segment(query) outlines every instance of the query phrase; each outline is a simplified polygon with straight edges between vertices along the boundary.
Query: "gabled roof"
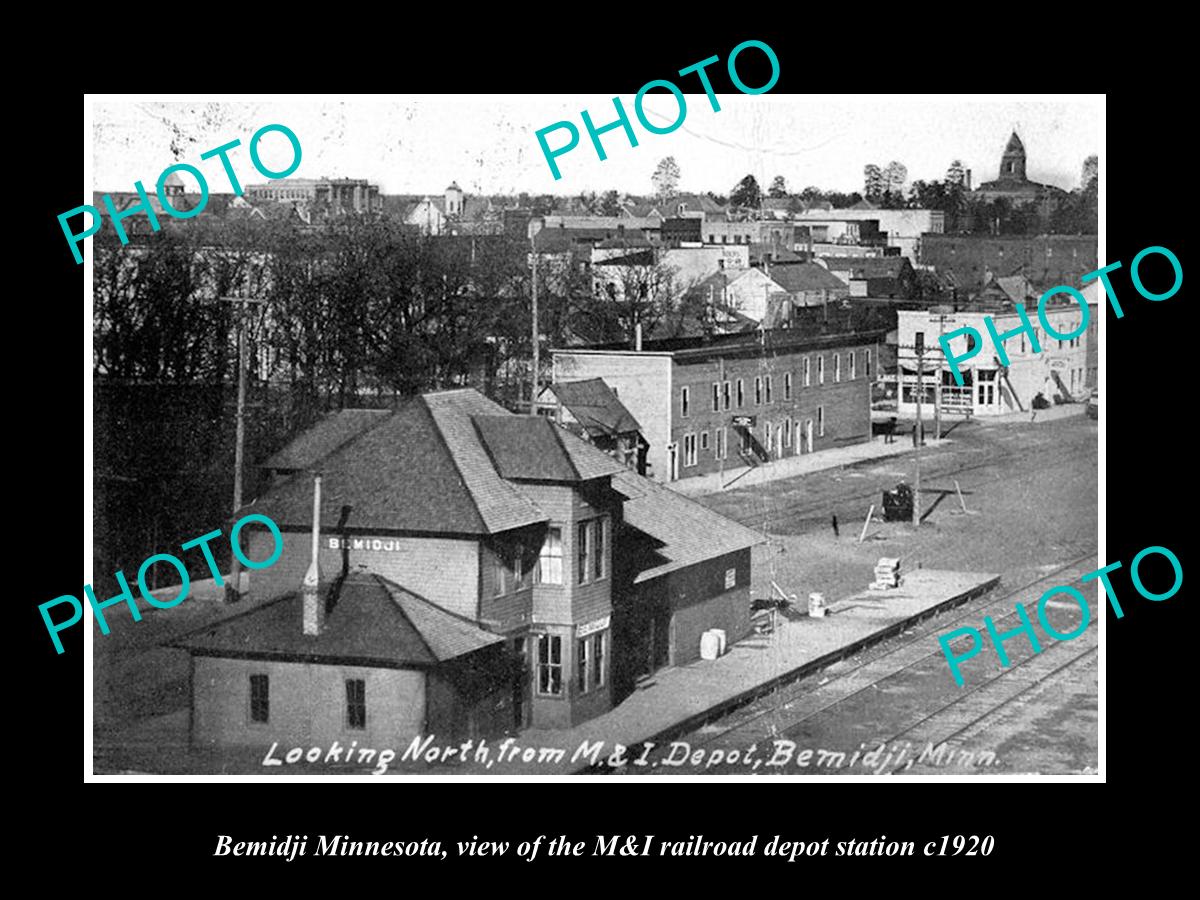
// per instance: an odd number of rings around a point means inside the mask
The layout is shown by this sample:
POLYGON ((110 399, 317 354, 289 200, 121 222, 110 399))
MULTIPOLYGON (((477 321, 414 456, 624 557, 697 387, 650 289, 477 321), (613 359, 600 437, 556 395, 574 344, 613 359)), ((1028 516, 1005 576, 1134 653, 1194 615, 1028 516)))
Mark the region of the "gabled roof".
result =
POLYGON ((474 416, 473 421, 498 472, 506 479, 566 482, 578 482, 622 472, 624 467, 611 457, 559 428, 549 418, 516 416, 507 413, 499 416, 474 416))
MULTIPOLYGON (((303 634, 303 595, 299 591, 208 626, 174 641, 172 645, 202 655, 350 664, 394 668, 427 668, 502 642, 504 638, 495 635, 380 576, 366 573, 353 573, 344 580, 320 634, 312 636, 303 634)), ((319 601, 324 604, 328 585, 319 601)))
POLYGON ((604 381, 600 377, 581 381, 561 382, 550 385, 548 389, 590 435, 612 436, 617 434, 641 431, 641 426, 604 381))
MULTIPOLYGON (((470 419, 471 415, 503 413, 503 409, 470 389, 427 394, 413 399, 320 458, 312 459, 306 468, 319 470, 323 476, 321 518, 323 528, 338 527, 344 505, 351 508, 344 527, 385 530, 465 534, 495 533, 547 520, 546 516, 495 472, 470 419)), ((299 474, 272 488, 250 509, 267 515, 281 527, 311 527, 312 483, 307 474, 299 474)))
POLYGON ((846 284, 820 265, 813 263, 791 263, 787 264, 770 266, 770 277, 786 291, 792 293, 822 290, 846 290, 846 284))
POLYGON ((1015 131, 1013 131, 1005 147, 1005 153, 1014 152, 1024 152, 1025 149, 1019 137, 1015 131))
POLYGON ((654 548, 636 561, 637 573, 633 582, 641 583, 679 569, 724 555, 746 549, 765 542, 764 536, 628 469, 623 469, 611 479, 613 487, 627 498, 623 506, 623 522, 653 539, 654 548))
POLYGON ((824 258, 831 271, 849 271, 854 278, 898 278, 905 268, 912 266, 904 256, 859 257, 849 256, 829 256, 824 258))
POLYGON ((377 424, 392 411, 385 409, 346 409, 330 413, 313 426, 300 434, 284 447, 261 464, 261 468, 278 469, 308 469, 318 460, 328 455, 367 429, 377 424))

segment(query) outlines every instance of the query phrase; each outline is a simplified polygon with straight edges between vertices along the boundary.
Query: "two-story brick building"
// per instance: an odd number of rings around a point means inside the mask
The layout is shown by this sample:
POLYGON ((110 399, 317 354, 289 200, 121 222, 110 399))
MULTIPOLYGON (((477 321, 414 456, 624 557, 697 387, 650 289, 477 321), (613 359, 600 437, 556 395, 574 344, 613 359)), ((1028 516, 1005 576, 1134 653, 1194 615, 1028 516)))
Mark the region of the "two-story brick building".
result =
POLYGON ((639 351, 606 347, 554 349, 554 381, 570 381, 598 377, 617 390, 623 403, 638 420, 649 446, 647 474, 664 482, 870 440, 870 385, 885 330, 820 335, 809 329, 783 328, 731 335, 649 342, 639 351))
MULTIPOLYGON (((669 491, 646 504, 651 483, 549 419, 512 415, 473 390, 454 390, 415 397, 392 412, 333 414, 271 458, 270 466, 294 473, 275 483, 248 508, 271 517, 285 537, 278 561, 250 577, 249 599, 262 605, 179 642, 193 654, 193 739, 200 744, 256 743, 269 733, 316 741, 360 737, 396 742, 420 732, 458 737, 523 727, 566 728, 612 708, 614 680, 626 692, 634 677, 656 666, 695 658, 701 629, 720 627, 735 641, 748 631, 749 549, 760 536, 669 491), (657 623, 658 651, 614 646, 615 635, 637 635, 647 615, 657 623), (313 563, 315 546, 321 603, 300 587, 313 563), (321 475, 320 500, 314 501, 314 474, 321 475)), ((260 560, 272 554, 273 539, 265 530, 249 537, 249 555, 260 560)))

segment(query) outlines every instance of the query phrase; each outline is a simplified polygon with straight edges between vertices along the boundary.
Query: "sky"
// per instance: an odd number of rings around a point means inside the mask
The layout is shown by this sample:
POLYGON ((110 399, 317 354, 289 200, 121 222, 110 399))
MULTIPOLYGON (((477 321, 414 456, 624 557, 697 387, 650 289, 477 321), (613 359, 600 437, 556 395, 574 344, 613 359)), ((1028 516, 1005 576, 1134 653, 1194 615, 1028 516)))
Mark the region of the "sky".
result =
MULTIPOLYGON (((579 115, 586 108, 597 128, 617 118, 611 95, 536 95, 232 98, 228 99, 90 96, 93 128, 92 190, 129 191, 139 179, 150 191, 163 168, 180 161, 199 167, 214 192, 230 190, 218 159, 200 160, 201 153, 239 138, 243 144, 229 155, 242 185, 267 181, 252 166, 246 146, 256 129, 276 122, 290 127, 300 141, 303 159, 292 177, 362 177, 379 184, 384 194, 439 194, 454 180, 468 193, 576 194, 610 189, 643 195, 652 193, 651 176, 659 159, 673 155, 681 168, 680 191, 728 193, 745 174, 754 174, 764 189, 780 174, 793 192, 812 184, 826 190, 862 191, 864 164, 905 163, 910 181, 941 179, 954 158, 972 170, 973 185, 996 178, 1001 153, 1014 128, 1026 146, 1028 178, 1070 189, 1077 187, 1083 159, 1102 150, 1103 97, 1034 98, 718 94, 719 112, 700 94, 688 94, 683 125, 669 135, 653 135, 637 121, 633 96, 620 96, 639 142, 634 148, 620 127, 601 136, 608 160, 599 161, 579 115), (580 131, 580 144, 556 159, 563 177, 555 181, 539 146, 535 132, 562 120, 572 121, 580 131)), ((678 104, 671 94, 659 90, 645 96, 647 119, 661 128, 678 118, 678 104)), ((260 143, 263 163, 281 170, 292 159, 286 138, 272 132, 260 143)), ((566 142, 569 133, 561 129, 546 136, 552 148, 566 142)))

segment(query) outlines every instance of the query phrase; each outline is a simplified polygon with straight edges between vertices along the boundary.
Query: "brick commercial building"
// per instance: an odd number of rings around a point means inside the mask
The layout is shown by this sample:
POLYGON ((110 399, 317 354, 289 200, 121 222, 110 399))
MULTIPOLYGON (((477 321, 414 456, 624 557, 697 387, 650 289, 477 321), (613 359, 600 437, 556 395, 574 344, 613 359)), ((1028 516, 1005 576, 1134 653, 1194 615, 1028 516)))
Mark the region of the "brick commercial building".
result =
POLYGON ((954 235, 930 234, 923 238, 920 260, 922 265, 935 267, 938 273, 951 275, 962 300, 982 289, 992 277, 1022 274, 1037 288, 1044 290, 1063 283, 1080 289, 1082 276, 1097 269, 1097 235, 954 235))
MULTIPOLYGON (((512 415, 471 389, 417 396, 393 411, 334 413, 273 457, 269 465, 285 475, 248 507, 276 521, 284 537, 281 556, 271 567, 252 573, 248 596, 260 606, 178 642, 193 654, 193 740, 200 745, 251 744, 285 735, 291 740, 368 739, 395 747, 421 732, 455 739, 524 728, 567 728, 609 710, 641 673, 698 656, 700 632, 721 627, 732 642, 748 631, 750 549, 759 535, 647 480, 547 418, 512 415), (320 475, 318 528, 313 532, 314 474, 320 475), (314 545, 318 575, 311 575, 314 545)), ((274 539, 264 530, 249 539, 251 559, 270 557, 274 539)))
POLYGON ((601 347, 554 349, 553 369, 555 382, 602 378, 637 419, 649 445, 647 474, 660 483, 870 440, 870 385, 885 330, 818 335, 808 328, 789 328, 703 338, 649 342, 639 351, 601 347))

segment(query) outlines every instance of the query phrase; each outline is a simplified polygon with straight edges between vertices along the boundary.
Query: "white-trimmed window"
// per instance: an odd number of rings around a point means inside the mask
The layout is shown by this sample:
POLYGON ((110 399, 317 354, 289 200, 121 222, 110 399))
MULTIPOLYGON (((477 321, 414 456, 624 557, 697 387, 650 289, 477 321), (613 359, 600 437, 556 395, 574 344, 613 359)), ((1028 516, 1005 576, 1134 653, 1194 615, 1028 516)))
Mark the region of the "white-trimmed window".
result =
POLYGON ((784 375, 784 400, 789 402, 792 398, 793 382, 793 377, 791 372, 786 372, 784 375))
POLYGON ((720 407, 720 384, 715 382, 712 384, 711 403, 711 411, 719 411, 720 407))
POLYGON ((709 431, 704 431, 700 433, 700 452, 708 451, 710 447, 709 440, 709 431))
POLYGON ((684 435, 683 441, 684 457, 684 467, 691 467, 697 465, 696 435, 692 433, 684 435))
POLYGON ((563 687, 562 674, 562 639, 560 635, 540 634, 537 641, 537 694, 545 696, 561 696, 563 687))
POLYGON ((872 374, 871 367, 871 350, 867 349, 865 352, 865 378, 870 379, 872 374))
POLYGON ((761 376, 756 376, 754 385, 755 393, 755 405, 761 405, 763 401, 763 381, 761 376))
POLYGON ((537 582, 541 584, 563 584, 563 552, 562 531, 560 527, 553 526, 548 528, 539 556, 537 571, 537 582))
POLYGON ((768 374, 765 378, 765 400, 767 404, 773 403, 773 376, 768 374))
POLYGON ((715 443, 714 457, 718 460, 725 459, 727 454, 726 435, 726 428, 723 426, 714 430, 714 445, 715 443))
POLYGON ((723 409, 728 411, 731 407, 731 386, 729 381, 724 381, 722 384, 722 391, 723 409))
POLYGON ((577 640, 577 688, 579 693, 587 693, 594 689, 602 687, 605 683, 606 631, 601 631, 577 640))
POLYGON ((690 388, 684 385, 681 389, 681 398, 680 403, 681 417, 688 417, 690 413, 690 388))
POLYGON ((848 374, 849 380, 855 380, 857 376, 857 355, 855 351, 851 351, 848 355, 849 367, 849 372, 848 374))
POLYGON ((825 432, 825 427, 824 410, 823 405, 817 407, 817 430, 819 436, 824 436, 825 432))
POLYGON ((823 354, 817 356, 817 379, 819 385, 823 385, 825 380, 825 358, 823 354))
POLYGON ((606 549, 608 542, 608 517, 603 517, 592 520, 590 524, 593 538, 592 545, 592 574, 594 580, 602 580, 607 574, 607 560, 606 549))
POLYGON ((802 380, 803 386, 807 387, 811 385, 810 357, 805 356, 802 361, 802 380))
POLYGON ((841 353, 838 353, 833 354, 834 368, 834 382, 838 384, 841 380, 841 353))
POLYGON ((789 417, 784 420, 783 428, 782 443, 784 448, 790 448, 792 443, 792 436, 793 426, 792 419, 789 417))

